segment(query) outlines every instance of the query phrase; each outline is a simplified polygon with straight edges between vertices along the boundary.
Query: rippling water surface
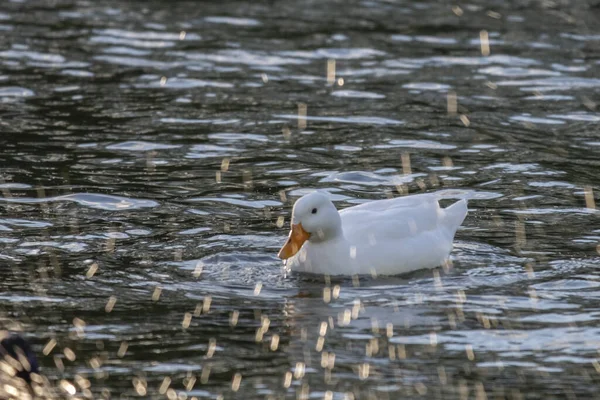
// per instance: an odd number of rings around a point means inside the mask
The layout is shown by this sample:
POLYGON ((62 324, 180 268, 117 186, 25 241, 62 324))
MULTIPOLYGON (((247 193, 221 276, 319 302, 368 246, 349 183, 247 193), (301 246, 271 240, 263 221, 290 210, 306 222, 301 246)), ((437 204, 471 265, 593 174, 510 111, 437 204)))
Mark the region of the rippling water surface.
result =
POLYGON ((598 395, 600 328, 599 222, 594 199, 599 187, 600 4, 596 1, 477 1, 456 5, 434 1, 187 2, 39 1, 14 0, 0 4, 0 166, 0 327, 24 332, 39 353, 44 373, 53 381, 68 380, 86 397, 225 398, 441 398, 448 399, 591 398, 598 395), (284 275, 276 253, 285 238, 293 201, 314 187, 330 191, 338 207, 394 196, 439 191, 452 198, 469 198, 470 213, 456 237, 453 267, 399 277, 328 281, 284 275))

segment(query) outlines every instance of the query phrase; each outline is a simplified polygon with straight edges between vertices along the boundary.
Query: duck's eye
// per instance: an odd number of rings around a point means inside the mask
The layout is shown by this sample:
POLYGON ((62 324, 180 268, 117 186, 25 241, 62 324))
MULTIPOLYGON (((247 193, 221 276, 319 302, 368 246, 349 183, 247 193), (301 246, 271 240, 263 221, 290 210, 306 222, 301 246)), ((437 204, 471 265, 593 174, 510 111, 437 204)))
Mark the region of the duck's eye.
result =
POLYGON ((318 208, 313 208, 312 210, 312 214, 316 214, 318 210, 316 209, 318 208))

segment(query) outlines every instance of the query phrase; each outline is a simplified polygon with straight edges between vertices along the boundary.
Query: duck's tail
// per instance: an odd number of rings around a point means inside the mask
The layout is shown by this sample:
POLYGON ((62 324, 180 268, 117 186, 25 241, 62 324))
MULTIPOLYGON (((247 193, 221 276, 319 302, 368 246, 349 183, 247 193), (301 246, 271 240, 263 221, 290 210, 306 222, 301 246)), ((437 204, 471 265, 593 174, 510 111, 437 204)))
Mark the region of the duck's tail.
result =
POLYGON ((444 211, 443 222, 446 228, 451 231, 453 235, 464 220, 468 211, 466 198, 459 201, 442 210, 444 211))

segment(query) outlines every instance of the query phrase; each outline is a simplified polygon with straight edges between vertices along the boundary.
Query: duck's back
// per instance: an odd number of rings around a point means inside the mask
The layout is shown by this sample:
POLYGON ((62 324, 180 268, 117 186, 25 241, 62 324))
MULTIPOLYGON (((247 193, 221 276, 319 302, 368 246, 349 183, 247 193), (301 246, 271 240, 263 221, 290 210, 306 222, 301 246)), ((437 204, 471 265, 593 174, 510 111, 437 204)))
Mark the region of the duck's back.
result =
POLYGON ((417 195, 400 198, 374 201, 345 209, 340 212, 345 238, 356 243, 369 238, 372 243, 374 237, 400 239, 410 236, 415 236, 422 232, 438 228, 441 216, 440 208, 436 198, 430 195, 417 195))
POLYGON ((345 239, 356 249, 355 273, 366 274, 374 272, 378 274, 397 274, 423 268, 431 268, 442 264, 450 253, 455 232, 465 218, 467 211, 466 201, 462 200, 444 209, 440 208, 437 198, 432 195, 418 195, 402 198, 376 201, 345 209, 340 212, 345 239))

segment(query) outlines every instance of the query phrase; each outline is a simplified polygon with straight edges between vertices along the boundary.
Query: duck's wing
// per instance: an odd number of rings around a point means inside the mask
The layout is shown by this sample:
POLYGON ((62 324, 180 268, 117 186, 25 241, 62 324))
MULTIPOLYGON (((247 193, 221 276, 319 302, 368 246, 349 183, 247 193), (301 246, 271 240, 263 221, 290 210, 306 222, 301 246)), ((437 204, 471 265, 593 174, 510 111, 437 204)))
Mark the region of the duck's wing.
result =
POLYGON ((427 231, 442 230, 452 238, 458 226, 462 223, 467 212, 466 201, 462 200, 445 209, 440 208, 437 197, 425 194, 387 200, 376 201, 345 209, 340 212, 344 234, 349 241, 358 243, 362 241, 375 242, 379 239, 392 240, 399 240, 403 238, 417 236, 427 231))
POLYGON ((416 207, 424 203, 437 202, 439 197, 434 194, 428 193, 420 194, 402 197, 398 197, 390 199, 370 201, 365 203, 350 207, 340 211, 340 215, 345 212, 364 211, 383 211, 398 208, 416 207))

